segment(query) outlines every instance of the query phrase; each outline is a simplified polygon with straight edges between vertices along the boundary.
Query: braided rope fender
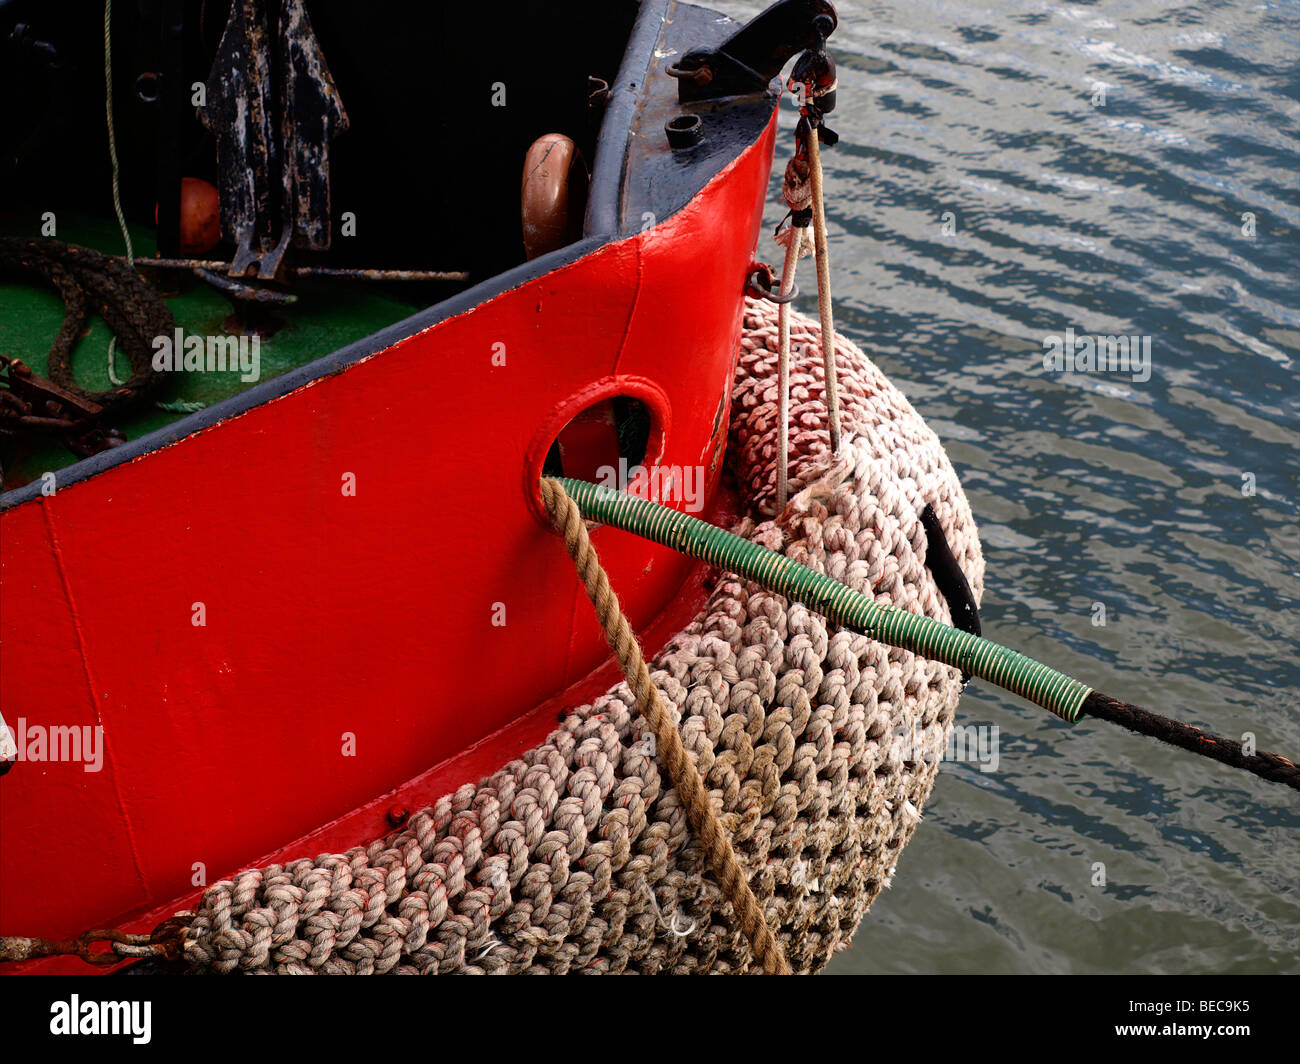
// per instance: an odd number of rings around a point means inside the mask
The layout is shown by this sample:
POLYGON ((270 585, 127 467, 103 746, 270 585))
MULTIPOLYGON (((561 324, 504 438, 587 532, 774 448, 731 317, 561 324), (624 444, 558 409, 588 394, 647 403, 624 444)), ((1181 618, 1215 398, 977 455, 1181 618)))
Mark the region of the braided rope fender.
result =
MULTIPOLYGON (((466 785, 410 818, 404 828, 365 847, 242 873, 207 889, 186 939, 185 957, 198 971, 275 973, 746 973, 760 970, 697 845, 675 791, 644 742, 649 731, 624 683, 572 714, 543 743, 479 783, 466 785)), ((889 882, 932 787, 962 686, 957 670, 837 629, 804 608, 724 573, 701 615, 653 660, 650 671, 704 780, 758 900, 795 972, 816 972, 849 942, 871 902, 889 882)), ((918 515, 931 504, 978 601, 983 591, 983 560, 970 508, 940 444, 905 398, 851 342, 836 340, 844 447, 833 459, 825 419, 819 325, 801 315, 791 315, 791 503, 777 521, 769 518, 775 489, 777 325, 775 307, 748 301, 732 403, 731 454, 753 524, 751 538, 890 604, 950 623, 948 608, 924 565, 925 535, 918 515)))

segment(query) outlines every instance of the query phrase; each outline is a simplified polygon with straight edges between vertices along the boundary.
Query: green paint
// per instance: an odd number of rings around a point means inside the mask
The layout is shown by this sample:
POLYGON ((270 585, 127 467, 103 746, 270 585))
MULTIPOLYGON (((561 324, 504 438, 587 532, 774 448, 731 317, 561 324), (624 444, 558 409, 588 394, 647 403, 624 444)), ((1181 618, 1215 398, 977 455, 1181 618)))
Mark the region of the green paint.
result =
MULTIPOLYGON (((260 342, 260 381, 244 383, 237 372, 176 374, 158 397, 161 407, 149 404, 114 425, 132 440, 177 421, 194 409, 201 409, 325 355, 404 318, 427 304, 395 295, 393 287, 368 282, 315 279, 294 285, 300 299, 295 305, 274 310, 284 327, 260 342)), ((0 281, 0 352, 23 360, 35 373, 45 376, 48 350, 63 321, 63 301, 35 275, 30 284, 0 281)), ((143 273, 148 278, 177 288, 162 292, 178 326, 187 334, 226 335, 233 310, 231 301, 200 280, 175 273, 143 273)), ((60 441, 37 438, 21 444, 6 441, 0 454, 5 474, 5 488, 12 489, 77 460, 60 441)), ((73 366, 78 384, 90 391, 108 389, 107 354, 111 333, 96 316, 74 353, 73 366)), ((59 217, 58 238, 113 254, 122 254, 122 239, 114 221, 59 217)), ((152 256, 156 248, 152 229, 131 227, 137 258, 152 256)), ((130 373, 125 359, 119 353, 116 372, 121 379, 130 373)))

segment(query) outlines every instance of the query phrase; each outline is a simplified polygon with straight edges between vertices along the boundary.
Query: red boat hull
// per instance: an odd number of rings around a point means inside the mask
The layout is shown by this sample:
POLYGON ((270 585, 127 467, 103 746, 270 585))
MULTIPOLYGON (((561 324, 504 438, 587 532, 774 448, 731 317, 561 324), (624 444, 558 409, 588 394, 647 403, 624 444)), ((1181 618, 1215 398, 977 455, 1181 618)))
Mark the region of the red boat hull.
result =
MULTIPOLYGON (((540 519, 530 492, 550 442, 570 417, 603 396, 641 398, 655 417, 647 463, 706 470, 708 506, 716 508, 729 388, 736 357, 744 279, 754 250, 773 153, 774 114, 765 131, 678 213, 643 232, 609 244, 293 390, 158 449, 1 512, 0 705, 12 730, 102 729, 102 765, 50 760, 21 761, 0 783, 0 933, 64 937, 133 912, 164 912, 197 888, 275 853, 279 859, 344 848, 382 833, 391 789, 426 773, 400 802, 422 803, 494 769, 543 735, 557 711, 610 681, 609 673, 581 685, 607 652, 566 553, 540 519)), ((704 594, 682 557, 613 532, 596 532, 602 560, 631 620, 658 645, 691 616, 704 594)))

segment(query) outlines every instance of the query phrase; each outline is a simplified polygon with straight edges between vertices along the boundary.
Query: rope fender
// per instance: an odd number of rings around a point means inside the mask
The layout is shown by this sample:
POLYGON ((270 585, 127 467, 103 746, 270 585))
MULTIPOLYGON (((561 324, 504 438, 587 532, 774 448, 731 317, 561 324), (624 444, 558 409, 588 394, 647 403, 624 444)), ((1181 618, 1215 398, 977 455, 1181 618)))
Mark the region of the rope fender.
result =
POLYGON ((550 519, 561 534, 608 640, 635 696, 634 710, 650 724, 657 741, 657 750, 686 806, 687 814, 708 855, 711 866, 753 950, 768 974, 790 974, 790 968, 752 891, 705 788, 656 687, 652 683, 637 640, 620 607, 589 538, 580 510, 558 480, 546 478, 539 485, 550 519))
MULTIPOLYGON (((669 770, 646 742, 656 735, 625 682, 589 705, 573 709, 544 742, 476 784, 467 784, 366 847, 244 872, 208 888, 186 933, 185 959, 194 970, 222 973, 749 972, 768 969, 771 955, 755 949, 715 871, 710 850, 669 770)), ((779 948, 793 972, 814 972, 845 947, 873 899, 887 886, 932 787, 963 683, 958 670, 832 627, 814 613, 724 572, 705 609, 648 664, 648 672, 779 948)), ((820 381, 824 366, 816 324, 793 315, 791 501, 778 522, 764 519, 775 493, 777 321, 775 308, 748 302, 732 405, 730 452, 754 526, 750 537, 906 609, 948 622, 948 606, 925 565, 925 530, 918 515, 930 504, 978 601, 984 569, 969 507, 937 440, 899 393, 851 343, 835 342, 847 445, 832 459, 820 381)))

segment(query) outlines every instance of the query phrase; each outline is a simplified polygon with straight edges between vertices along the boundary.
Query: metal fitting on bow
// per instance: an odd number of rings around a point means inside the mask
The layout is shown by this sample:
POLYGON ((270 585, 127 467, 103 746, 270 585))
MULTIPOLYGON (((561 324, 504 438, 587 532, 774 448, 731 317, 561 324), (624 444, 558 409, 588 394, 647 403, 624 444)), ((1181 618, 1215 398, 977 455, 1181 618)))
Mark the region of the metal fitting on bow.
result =
POLYGON ((788 90, 795 95, 800 105, 801 120, 797 134, 802 140, 811 128, 816 128, 821 142, 831 146, 838 140, 837 135, 824 126, 824 116, 834 110, 836 102, 837 77, 834 59, 825 51, 826 38, 834 28, 834 22, 829 17, 822 15, 813 20, 813 28, 817 34, 816 43, 804 51, 796 61, 786 85, 788 90))

